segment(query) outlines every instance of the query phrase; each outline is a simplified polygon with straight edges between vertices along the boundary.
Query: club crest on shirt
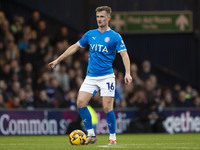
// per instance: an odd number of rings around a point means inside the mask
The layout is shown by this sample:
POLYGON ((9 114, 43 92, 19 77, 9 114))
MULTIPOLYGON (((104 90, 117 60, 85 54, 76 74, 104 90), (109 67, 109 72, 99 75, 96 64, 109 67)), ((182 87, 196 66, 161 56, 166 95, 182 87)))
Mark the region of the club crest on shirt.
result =
POLYGON ((110 38, 109 37, 105 37, 104 40, 107 44, 110 40, 110 38))

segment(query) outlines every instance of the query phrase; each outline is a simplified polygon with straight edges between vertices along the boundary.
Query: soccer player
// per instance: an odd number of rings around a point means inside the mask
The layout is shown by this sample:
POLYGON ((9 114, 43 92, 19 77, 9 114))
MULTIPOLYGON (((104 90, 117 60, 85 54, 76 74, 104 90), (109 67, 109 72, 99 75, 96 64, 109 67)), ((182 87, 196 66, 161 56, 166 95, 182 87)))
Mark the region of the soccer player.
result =
POLYGON ((94 94, 100 89, 100 94, 102 98, 102 103, 104 112, 105 112, 109 130, 110 134, 109 139, 109 145, 116 144, 116 118, 113 109, 115 89, 115 76, 113 71, 112 64, 115 58, 117 51, 121 55, 125 69, 125 75, 124 80, 126 84, 130 84, 132 82, 132 78, 130 74, 130 62, 126 47, 120 35, 111 29, 109 27, 109 22, 111 18, 111 8, 107 6, 96 7, 96 18, 98 26, 98 29, 91 30, 85 33, 81 39, 76 43, 71 46, 61 55, 56 59, 49 64, 50 67, 55 68, 57 64, 58 64, 64 59, 68 56, 73 54, 81 48, 85 47, 85 46, 89 45, 89 58, 88 63, 87 74, 85 79, 80 88, 78 95, 77 102, 77 106, 81 117, 87 130, 87 135, 86 144, 92 144, 97 141, 94 130, 92 126, 91 114, 89 112, 87 106, 88 103, 94 94))

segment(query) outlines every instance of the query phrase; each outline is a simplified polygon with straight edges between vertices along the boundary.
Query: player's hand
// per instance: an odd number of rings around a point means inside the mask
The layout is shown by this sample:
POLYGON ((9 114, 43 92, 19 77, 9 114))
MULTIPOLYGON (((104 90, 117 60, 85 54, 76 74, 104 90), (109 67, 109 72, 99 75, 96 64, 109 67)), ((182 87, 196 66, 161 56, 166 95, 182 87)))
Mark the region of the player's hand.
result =
POLYGON ((126 74, 124 78, 125 84, 129 84, 128 85, 132 82, 132 78, 130 74, 126 74))
POLYGON ((48 64, 48 66, 52 67, 50 68, 55 68, 58 63, 59 63, 57 59, 53 61, 48 64))

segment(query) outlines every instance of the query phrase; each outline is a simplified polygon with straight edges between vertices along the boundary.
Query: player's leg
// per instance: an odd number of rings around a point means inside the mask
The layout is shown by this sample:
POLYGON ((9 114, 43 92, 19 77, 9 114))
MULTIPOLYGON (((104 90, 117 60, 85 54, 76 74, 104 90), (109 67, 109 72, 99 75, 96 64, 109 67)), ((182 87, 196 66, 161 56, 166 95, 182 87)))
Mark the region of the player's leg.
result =
POLYGON ((105 112, 108 125, 108 126, 110 133, 109 139, 109 143, 114 144, 116 144, 116 118, 113 109, 114 100, 115 88, 115 77, 111 75, 112 76, 108 77, 100 82, 99 87, 100 85, 100 91, 102 98, 102 103, 104 111, 105 112))
POLYGON ((90 144, 90 143, 92 144, 96 142, 97 141, 93 127, 92 122, 92 118, 90 113, 87 107, 88 103, 92 97, 93 95, 91 93, 83 92, 85 91, 80 91, 78 95, 77 101, 77 105, 79 112, 80 115, 87 130, 87 133, 86 144, 90 144))
POLYGON ((92 80, 89 80, 86 78, 80 88, 77 100, 77 105, 79 112, 80 115, 85 126, 87 130, 87 135, 86 144, 92 143, 91 144, 95 143, 97 139, 96 138, 92 123, 92 118, 90 113, 87 107, 88 103, 92 97, 94 92, 95 92, 99 89, 98 88, 92 80))
POLYGON ((105 95, 102 99, 103 108, 106 115, 106 119, 107 121, 110 134, 109 139, 109 144, 116 144, 116 118, 113 110, 114 98, 112 97, 105 97, 105 95))

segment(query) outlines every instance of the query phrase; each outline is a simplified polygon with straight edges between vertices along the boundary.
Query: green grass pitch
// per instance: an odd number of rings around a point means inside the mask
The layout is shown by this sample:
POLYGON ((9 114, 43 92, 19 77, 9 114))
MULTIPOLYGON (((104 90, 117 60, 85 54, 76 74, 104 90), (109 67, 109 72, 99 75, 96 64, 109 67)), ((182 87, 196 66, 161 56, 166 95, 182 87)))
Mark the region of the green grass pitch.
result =
POLYGON ((129 134, 117 135, 117 145, 109 146, 108 143, 108 135, 97 135, 97 142, 94 144, 77 146, 69 144, 68 135, 64 136, 14 136, 0 137, 0 150, 88 150, 113 149, 113 150, 117 149, 124 150, 128 149, 137 150, 200 150, 200 134, 198 133, 196 134, 172 134, 174 135, 166 134, 129 134))

